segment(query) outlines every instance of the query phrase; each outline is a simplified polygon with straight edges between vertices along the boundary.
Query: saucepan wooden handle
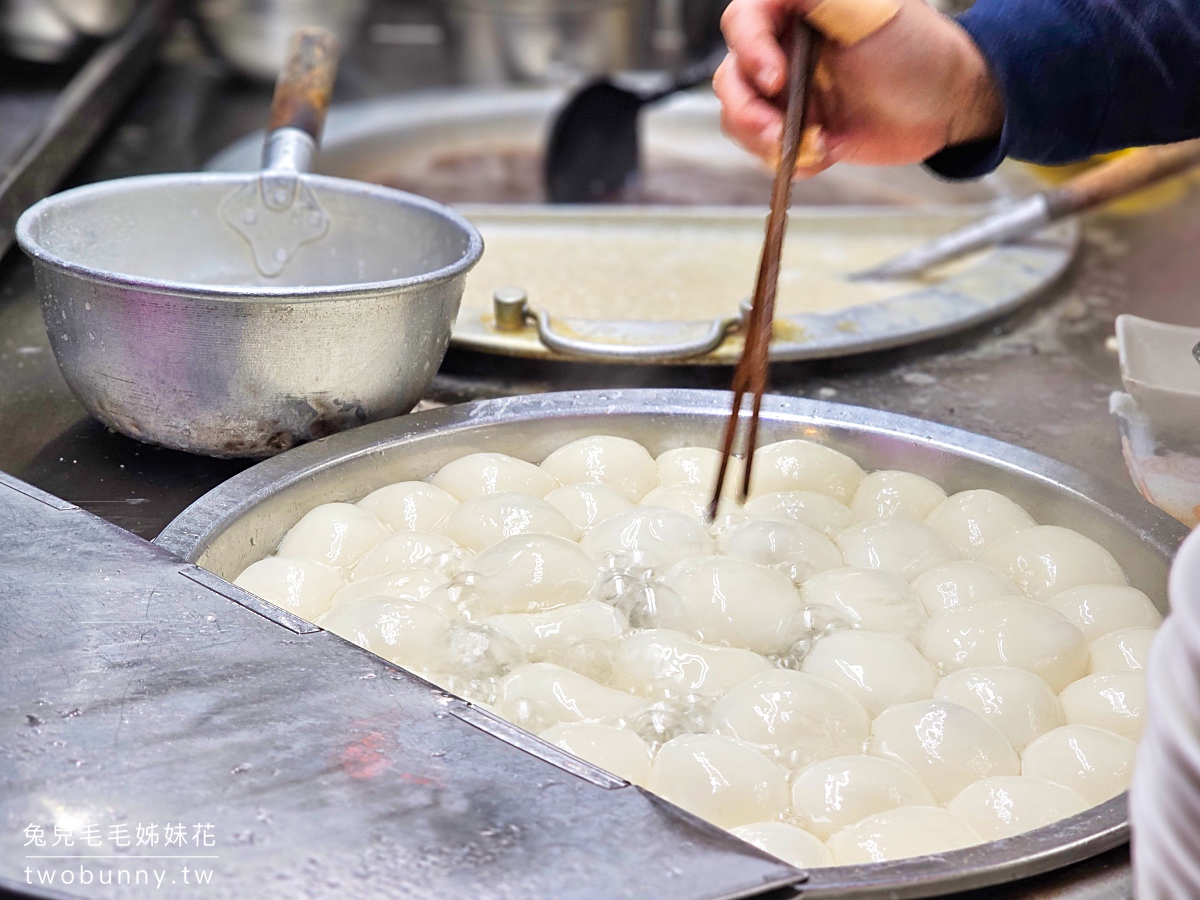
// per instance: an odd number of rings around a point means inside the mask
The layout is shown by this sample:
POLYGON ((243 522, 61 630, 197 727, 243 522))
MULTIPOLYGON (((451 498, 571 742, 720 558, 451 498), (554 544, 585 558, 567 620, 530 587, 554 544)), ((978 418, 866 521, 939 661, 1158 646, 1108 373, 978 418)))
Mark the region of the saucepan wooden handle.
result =
POLYGON ((1173 144, 1144 148, 1098 166, 1072 179, 1046 195, 1050 216, 1053 219, 1090 209, 1184 171, 1200 163, 1200 139, 1173 144))
POLYGON ((340 49, 336 38, 324 29, 310 27, 298 30, 292 37, 287 61, 276 83, 269 124, 270 131, 287 127, 302 129, 319 145, 331 98, 340 49))

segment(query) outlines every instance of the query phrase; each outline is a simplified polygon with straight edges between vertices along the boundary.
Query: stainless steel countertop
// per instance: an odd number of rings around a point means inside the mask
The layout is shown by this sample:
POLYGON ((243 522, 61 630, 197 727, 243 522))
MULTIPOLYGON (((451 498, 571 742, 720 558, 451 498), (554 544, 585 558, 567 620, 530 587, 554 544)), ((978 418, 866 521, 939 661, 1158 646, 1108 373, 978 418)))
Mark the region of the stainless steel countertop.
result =
MULTIPOLYGON (((1108 394, 1120 386, 1115 352, 1107 346, 1116 314, 1130 312, 1180 324, 1200 325, 1194 285, 1200 281, 1200 194, 1194 191, 1179 202, 1142 216, 1097 216, 1087 221, 1078 265, 1045 298, 997 325, 904 350, 827 362, 781 366, 773 374, 773 388, 780 393, 831 399, 923 417, 995 437, 1069 462, 1094 475, 1128 486, 1117 431, 1107 412, 1108 394)), ((109 432, 88 418, 71 396, 52 359, 38 307, 29 264, 14 249, 0 264, 0 469, 148 539, 154 536, 186 505, 248 464, 205 459, 147 447, 109 432)), ((190 50, 185 42, 175 48, 104 141, 72 179, 79 182, 123 174, 193 168, 234 137, 261 125, 270 90, 230 79, 219 66, 190 50)), ((648 386, 727 387, 728 370, 655 369, 533 363, 453 352, 435 381, 429 398, 447 403, 476 398, 575 387, 648 386)), ((985 891, 984 897, 1120 898, 1130 894, 1126 850, 1119 850, 1031 885, 985 891)), ((445 73, 433 56, 412 65, 416 50, 406 49, 406 66, 349 68, 342 99, 357 99, 394 88, 434 85, 445 73)))

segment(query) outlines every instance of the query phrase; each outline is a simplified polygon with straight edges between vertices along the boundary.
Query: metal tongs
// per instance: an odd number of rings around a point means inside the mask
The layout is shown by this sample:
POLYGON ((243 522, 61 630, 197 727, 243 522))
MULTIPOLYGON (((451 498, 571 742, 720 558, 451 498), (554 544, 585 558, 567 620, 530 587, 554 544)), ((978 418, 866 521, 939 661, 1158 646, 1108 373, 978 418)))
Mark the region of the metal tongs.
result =
POLYGON ((780 159, 774 180, 764 243, 749 315, 745 327, 745 342, 742 355, 734 373, 732 388, 734 395, 732 408, 723 433, 722 454, 713 497, 708 512, 710 522, 715 519, 736 437, 742 405, 747 392, 753 395, 752 408, 745 439, 745 465, 739 500, 748 496, 762 399, 767 386, 769 371, 769 350, 782 251, 787 225, 787 217, 795 171, 807 117, 808 96, 819 48, 819 36, 800 19, 795 18, 793 28, 789 65, 786 108, 780 159))

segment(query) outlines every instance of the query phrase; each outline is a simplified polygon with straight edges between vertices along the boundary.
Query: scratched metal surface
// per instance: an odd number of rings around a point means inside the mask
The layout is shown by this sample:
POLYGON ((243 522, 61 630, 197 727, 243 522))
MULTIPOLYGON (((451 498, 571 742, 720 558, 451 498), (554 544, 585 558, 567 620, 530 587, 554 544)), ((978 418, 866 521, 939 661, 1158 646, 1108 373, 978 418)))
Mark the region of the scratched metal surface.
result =
MULTIPOLYGON (((0 887, 38 893, 50 873, 92 871, 92 885, 66 884, 66 894, 88 897, 141 896, 144 887, 102 887, 100 874, 146 869, 158 896, 193 897, 198 872, 211 872, 206 897, 726 897, 796 880, 798 871, 590 766, 574 764, 581 777, 480 730, 511 729, 326 632, 298 635, 188 578, 197 571, 127 532, 7 477, 0 484, 0 722, 0 887), (123 825, 134 842, 137 826, 179 824, 187 828, 184 844, 119 848, 111 828, 123 825), (52 846, 54 826, 73 832, 74 847, 52 846), (100 825, 98 848, 82 843, 87 824, 100 825), (29 845, 28 825, 44 828, 46 846, 29 845)), ((566 755, 533 741, 529 748, 559 760, 566 755)))

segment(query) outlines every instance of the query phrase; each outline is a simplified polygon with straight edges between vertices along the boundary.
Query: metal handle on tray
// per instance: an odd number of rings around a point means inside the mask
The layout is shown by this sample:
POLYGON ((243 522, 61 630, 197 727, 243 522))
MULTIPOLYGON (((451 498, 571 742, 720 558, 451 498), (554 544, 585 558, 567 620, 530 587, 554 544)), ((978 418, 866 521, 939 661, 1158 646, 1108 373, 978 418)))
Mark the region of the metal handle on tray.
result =
POLYGON ((536 325, 539 339, 548 349, 567 356, 600 361, 647 362, 679 361, 707 354, 717 349, 726 338, 743 324, 746 310, 742 308, 738 315, 714 320, 704 335, 694 340, 671 344, 649 344, 627 345, 590 341, 569 337, 554 329, 552 318, 546 310, 534 310, 529 307, 526 292, 519 288, 501 288, 493 293, 493 306, 497 331, 520 331, 528 324, 536 325))

